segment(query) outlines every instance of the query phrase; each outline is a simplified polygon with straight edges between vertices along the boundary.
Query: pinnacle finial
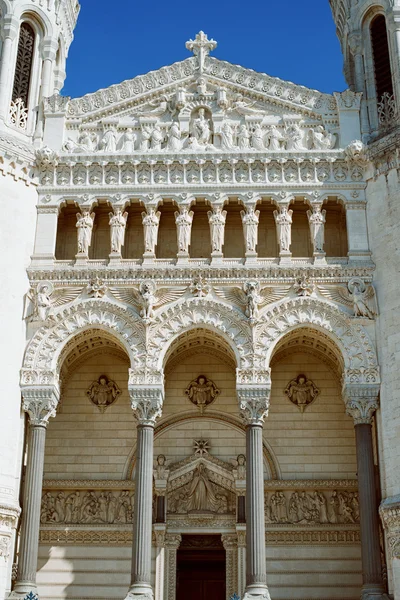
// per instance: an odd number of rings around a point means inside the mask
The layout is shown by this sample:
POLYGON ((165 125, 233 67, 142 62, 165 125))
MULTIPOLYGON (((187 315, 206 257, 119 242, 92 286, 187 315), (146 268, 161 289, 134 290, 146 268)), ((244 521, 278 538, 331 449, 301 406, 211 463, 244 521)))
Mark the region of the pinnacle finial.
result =
POLYGON ((209 40, 206 34, 202 30, 196 35, 194 40, 190 40, 186 42, 186 48, 191 51, 197 59, 198 66, 198 70, 202 73, 204 69, 204 65, 206 56, 213 50, 217 47, 217 43, 214 39, 209 40))

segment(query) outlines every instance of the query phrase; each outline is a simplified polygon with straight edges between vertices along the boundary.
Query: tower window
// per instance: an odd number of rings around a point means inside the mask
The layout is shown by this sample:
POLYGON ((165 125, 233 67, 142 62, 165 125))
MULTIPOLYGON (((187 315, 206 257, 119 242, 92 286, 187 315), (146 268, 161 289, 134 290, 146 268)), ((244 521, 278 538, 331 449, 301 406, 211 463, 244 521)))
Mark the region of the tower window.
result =
POLYGON ((371 22, 371 37, 374 65, 377 100, 379 103, 386 92, 389 96, 393 96, 393 88, 388 41, 385 17, 383 15, 379 15, 371 22))
POLYGON ((16 64, 12 97, 12 101, 15 102, 19 99, 21 99, 25 108, 28 108, 28 102, 32 70, 35 34, 33 28, 27 23, 23 23, 21 26, 18 47, 16 64))

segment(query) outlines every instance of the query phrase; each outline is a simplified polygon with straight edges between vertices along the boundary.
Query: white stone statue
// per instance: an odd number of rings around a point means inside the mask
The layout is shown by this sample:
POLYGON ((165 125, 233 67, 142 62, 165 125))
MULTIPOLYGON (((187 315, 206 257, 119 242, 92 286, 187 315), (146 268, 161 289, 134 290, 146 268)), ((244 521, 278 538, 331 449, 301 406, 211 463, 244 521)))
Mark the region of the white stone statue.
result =
POLYGON ((256 102, 249 103, 245 102, 242 95, 238 95, 235 101, 234 101, 230 110, 238 112, 241 116, 252 116, 259 115, 261 112, 253 108, 256 104, 256 102))
POLYGON ((139 146, 139 151, 142 152, 146 152, 149 150, 150 146, 150 141, 152 133, 149 127, 143 126, 142 125, 141 132, 141 136, 139 146))
POLYGON ((240 214, 241 216, 243 227, 245 243, 246 252, 255 253, 258 240, 258 230, 260 211, 253 208, 249 208, 247 212, 242 210, 240 214))
POLYGON ((312 245, 313 243, 314 252, 322 253, 324 244, 324 230, 326 219, 326 210, 321 210, 320 207, 315 207, 313 211, 308 210, 307 215, 309 223, 312 245))
POLYGON ((284 136, 275 125, 271 125, 268 129, 266 136, 267 142, 267 148, 271 151, 279 151, 282 149, 282 145, 285 140, 284 136))
POLYGON ((122 150, 124 153, 129 154, 133 153, 135 148, 136 135, 133 132, 131 128, 128 128, 125 133, 124 136, 122 150))
POLYGON ((318 286, 318 289, 321 293, 332 301, 341 303, 352 309, 355 317, 363 317, 373 319, 378 313, 375 291, 372 284, 367 284, 360 278, 354 277, 345 285, 341 285, 329 287, 318 286))
POLYGON ((166 149, 167 151, 176 152, 180 151, 182 147, 181 131, 180 126, 178 122, 173 122, 168 132, 168 139, 166 149))
POLYGON ((155 248, 157 244, 158 232, 161 214, 162 213, 154 208, 150 208, 148 212, 142 212, 142 222, 144 229, 144 237, 145 253, 155 255, 155 248))
POLYGON ((24 317, 33 322, 38 321, 46 321, 51 314, 52 310, 58 307, 71 302, 81 293, 83 287, 77 288, 63 288, 54 290, 52 282, 42 282, 37 285, 36 291, 33 287, 27 294, 27 304, 24 317))
POLYGON ((160 152, 161 150, 161 146, 164 139, 164 135, 162 131, 160 126, 157 124, 151 133, 151 137, 150 148, 153 151, 160 152))
POLYGON ((222 248, 224 244, 224 238, 226 219, 227 215, 227 211, 222 209, 221 207, 217 207, 214 211, 209 211, 207 212, 210 228, 211 240, 212 252, 222 254, 222 248))
POLYGON ((167 481, 169 476, 169 471, 167 468, 167 464, 165 455, 161 454, 157 456, 156 461, 155 467, 153 472, 154 476, 154 479, 160 481, 167 481))
POLYGON ((188 254, 191 240, 191 234, 194 212, 190 211, 186 208, 182 208, 181 212, 175 211, 175 221, 177 228, 178 252, 188 254))
POLYGON ((236 459, 237 460, 233 460, 233 465, 234 463, 235 468, 233 472, 235 479, 241 480, 245 480, 246 478, 246 458, 244 454, 239 454, 236 459))
POLYGON ((221 140, 221 149, 224 150, 232 150, 234 147, 233 134, 233 130, 229 122, 225 121, 222 125, 220 134, 221 140))
POLYGON ((143 117, 160 117, 166 113, 170 108, 167 96, 163 95, 159 99, 148 103, 149 109, 144 109, 138 112, 137 115, 143 117))
POLYGON ((292 125, 287 126, 285 130, 286 148, 289 151, 302 151, 306 149, 303 143, 303 133, 301 129, 297 123, 290 124, 292 125))
POLYGON ((280 248, 280 252, 290 252, 291 240, 291 231, 293 210, 290 210, 286 207, 282 206, 279 211, 275 210, 273 214, 275 219, 278 235, 278 241, 280 248))
POLYGON ((207 511, 216 512, 219 508, 220 504, 215 494, 211 483, 209 480, 204 464, 200 463, 194 472, 190 487, 188 493, 187 508, 188 512, 193 511, 207 511))
POLYGON ((334 148, 336 141, 335 135, 330 133, 325 130, 323 126, 318 126, 314 129, 310 129, 308 137, 309 141, 310 149, 321 150, 328 150, 334 148))
POLYGON ((115 131, 111 128, 106 130, 100 142, 99 146, 99 150, 105 153, 112 153, 116 152, 117 139, 115 131))
POLYGON ((76 214, 77 221, 76 225, 77 229, 78 247, 78 254, 88 255, 89 248, 91 244, 92 235, 95 213, 93 212, 91 213, 87 210, 81 212, 76 214))
POLYGON ((110 212, 109 215, 110 219, 109 221, 111 241, 111 252, 121 254, 122 246, 124 245, 126 226, 128 216, 127 212, 122 213, 122 211, 119 207, 114 213, 110 212))
POLYGON ((265 150, 265 146, 264 141, 265 134, 262 128, 258 123, 253 130, 251 136, 251 145, 254 150, 265 150))
POLYGON ((35 301, 35 308, 36 318, 40 321, 45 321, 50 311, 52 304, 50 297, 51 295, 51 290, 50 286, 44 283, 38 285, 37 290, 35 301))
POLYGON ((193 137, 196 139, 198 144, 202 146, 207 146, 210 142, 211 134, 211 130, 210 121, 206 117, 204 108, 199 108, 197 118, 193 120, 192 133, 193 137))
POLYGON ((250 146, 250 134, 245 124, 241 124, 239 128, 237 137, 238 145, 239 149, 244 150, 248 150, 250 146))
POLYGON ((307 378, 304 374, 300 374, 297 378, 291 380, 285 389, 284 392, 294 405, 295 404, 299 408, 301 412, 304 412, 305 408, 312 403, 316 399, 320 392, 313 382, 307 378))
POLYGON ((78 142, 78 146, 83 150, 89 153, 95 152, 97 144, 97 137, 96 133, 87 131, 82 131, 79 138, 78 142))

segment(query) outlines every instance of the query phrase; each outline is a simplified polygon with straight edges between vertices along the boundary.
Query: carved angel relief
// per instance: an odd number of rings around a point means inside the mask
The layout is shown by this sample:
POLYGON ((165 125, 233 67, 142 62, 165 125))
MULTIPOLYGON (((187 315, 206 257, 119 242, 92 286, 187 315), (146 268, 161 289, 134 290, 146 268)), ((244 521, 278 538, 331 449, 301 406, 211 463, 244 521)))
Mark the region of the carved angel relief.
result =
POLYGON ((267 305, 276 302, 284 297, 290 291, 290 286, 266 287, 260 289, 259 283, 255 281, 249 281, 244 284, 242 290, 238 287, 230 288, 215 288, 216 294, 225 300, 231 303, 238 304, 248 318, 251 320, 257 319, 259 315, 259 309, 267 305))
POLYGON ((31 289, 27 296, 26 318, 33 322, 38 321, 46 321, 54 309, 65 304, 72 302, 82 292, 82 288, 71 288, 54 290, 53 284, 49 282, 43 282, 38 284, 36 290, 31 289))
POLYGON ((217 388, 214 382, 209 379, 204 375, 199 375, 196 380, 191 381, 185 391, 186 394, 191 402, 199 408, 202 414, 208 405, 215 401, 218 396, 221 392, 221 390, 217 388))
POLYGON ((333 287, 327 287, 319 286, 319 292, 332 301, 340 303, 352 309, 355 317, 364 317, 372 320, 377 314, 377 302, 374 288, 372 284, 366 284, 361 278, 352 278, 347 285, 341 285, 333 287))
POLYGON ((301 374, 296 378, 291 380, 284 391, 284 392, 292 403, 296 405, 302 413, 303 413, 306 408, 315 401, 318 396, 320 391, 311 380, 307 379, 306 375, 301 374))
POLYGON ((108 379, 106 375, 101 375, 98 380, 92 383, 86 392, 86 394, 92 403, 99 409, 101 413, 104 413, 108 406, 114 403, 120 395, 121 391, 115 382, 108 379))
POLYGON ((154 318, 154 310, 165 304, 178 300, 186 290, 186 287, 181 287, 170 290, 166 288, 161 288, 157 290, 156 285, 153 281, 145 281, 140 284, 139 289, 131 288, 119 288, 111 290, 113 295, 121 302, 132 305, 140 311, 140 315, 146 323, 150 321, 154 318))

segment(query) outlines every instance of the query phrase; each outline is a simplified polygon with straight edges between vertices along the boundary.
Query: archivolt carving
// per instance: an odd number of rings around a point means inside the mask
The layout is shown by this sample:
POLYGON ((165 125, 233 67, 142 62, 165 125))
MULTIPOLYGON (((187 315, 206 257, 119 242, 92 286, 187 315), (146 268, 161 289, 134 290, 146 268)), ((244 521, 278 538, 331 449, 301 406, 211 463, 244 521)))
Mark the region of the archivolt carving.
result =
POLYGON ((182 333, 194 327, 200 327, 212 330, 228 341, 236 357, 238 368, 245 368, 251 366, 253 351, 251 332, 246 322, 233 310, 220 303, 204 299, 194 298, 185 301, 167 309, 157 316, 154 324, 151 328, 150 342, 148 350, 149 361, 157 368, 162 368, 165 356, 172 342, 182 333))
POLYGON ((135 316, 124 309, 103 300, 88 300, 61 310, 52 316, 45 325, 39 329, 30 341, 26 350, 23 365, 23 372, 34 370, 45 370, 60 371, 59 358, 64 347, 72 337, 88 328, 93 329, 101 329, 111 332, 122 345, 130 358, 132 365, 138 366, 141 362, 141 358, 144 353, 144 332, 143 327, 135 316))
POLYGON ((364 328, 360 325, 352 323, 352 319, 335 307, 309 297, 304 297, 286 301, 271 309, 267 309, 261 316, 261 323, 257 329, 255 350, 262 366, 264 360, 268 364, 276 346, 287 332, 303 325, 312 326, 327 333, 339 349, 342 355, 345 369, 376 368, 377 364, 376 354, 368 335, 364 328))

